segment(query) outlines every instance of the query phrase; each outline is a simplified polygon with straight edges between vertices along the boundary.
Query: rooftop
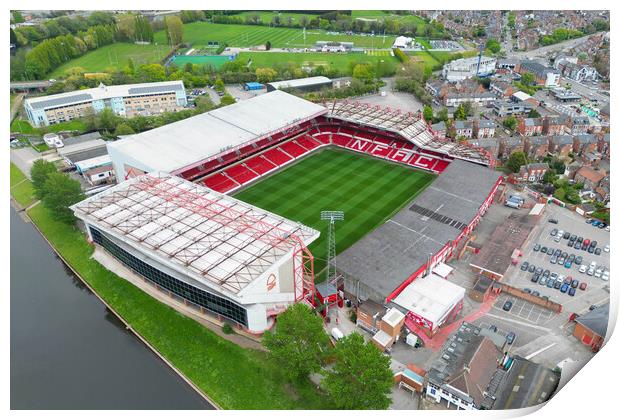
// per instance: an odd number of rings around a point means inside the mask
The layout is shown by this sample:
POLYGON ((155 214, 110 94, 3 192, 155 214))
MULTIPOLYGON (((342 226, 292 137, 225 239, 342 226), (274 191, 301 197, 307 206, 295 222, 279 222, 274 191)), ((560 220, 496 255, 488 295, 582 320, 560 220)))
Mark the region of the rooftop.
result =
POLYGON ((292 251, 309 244, 319 236, 319 232, 315 230, 204 187, 165 173, 152 173, 130 179, 72 206, 76 216, 115 235, 149 257, 163 262, 168 266, 183 273, 203 285, 230 294, 242 296, 244 289, 265 274, 268 269, 292 251))
POLYGON ((609 320, 609 302, 607 304, 600 306, 577 318, 576 322, 582 325, 595 333, 599 336, 604 338, 606 336, 609 320))
POLYGON ((317 76, 313 77, 304 78, 281 81, 267 83, 276 89, 295 88, 314 85, 318 84, 331 83, 331 79, 324 76, 317 76))
POLYGON ((281 91, 275 91, 192 117, 119 140, 108 145, 109 152, 113 159, 117 153, 127 156, 140 163, 150 171, 178 171, 205 160, 231 148, 238 148, 298 123, 311 119, 326 112, 325 108, 321 106, 281 91))
POLYGON ((453 241, 475 216, 500 176, 499 172, 494 171, 486 167, 455 159, 434 182, 401 210, 380 226, 347 249, 338 256, 337 268, 367 285, 386 297, 428 261, 429 255, 437 253, 449 241, 453 241))
POLYGON ((162 82, 108 86, 102 84, 98 87, 94 88, 62 93, 58 94, 26 99, 26 103, 30 105, 34 109, 43 109, 52 108, 91 101, 119 97, 123 97, 167 93, 185 89, 182 81, 166 81, 162 82))

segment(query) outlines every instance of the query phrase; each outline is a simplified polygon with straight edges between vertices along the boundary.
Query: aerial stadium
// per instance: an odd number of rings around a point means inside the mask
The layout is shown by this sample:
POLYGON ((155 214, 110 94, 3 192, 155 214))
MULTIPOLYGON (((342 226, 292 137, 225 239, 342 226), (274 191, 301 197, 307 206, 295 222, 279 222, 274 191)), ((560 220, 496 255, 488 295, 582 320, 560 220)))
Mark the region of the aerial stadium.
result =
POLYGON ((442 323, 452 320, 462 305, 462 290, 429 286, 428 281, 447 282, 430 272, 453 254, 475 228, 495 196, 502 179, 486 151, 438 139, 420 113, 410 113, 349 101, 316 104, 278 90, 107 144, 119 184, 71 207, 88 228, 89 239, 149 282, 198 308, 201 313, 258 335, 272 327, 278 314, 295 302, 315 303, 315 283, 334 280, 340 295, 359 302, 370 300, 402 308, 412 329, 416 325, 431 336, 442 323), (345 216, 338 224, 334 255, 328 255, 328 222, 320 217, 325 210, 341 210, 345 216), (432 289, 448 291, 450 298, 432 299, 432 289), (332 264, 337 275, 327 280, 332 264), (426 306, 414 300, 426 299, 426 306))

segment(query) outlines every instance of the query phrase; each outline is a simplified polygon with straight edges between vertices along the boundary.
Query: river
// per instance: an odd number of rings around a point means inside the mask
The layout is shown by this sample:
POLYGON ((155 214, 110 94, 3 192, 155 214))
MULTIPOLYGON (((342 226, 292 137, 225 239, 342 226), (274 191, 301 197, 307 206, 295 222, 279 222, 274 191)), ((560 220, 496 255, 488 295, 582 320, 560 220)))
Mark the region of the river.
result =
POLYGON ((139 340, 80 282, 56 255, 32 225, 25 222, 12 207, 10 250, 11 274, 10 391, 11 409, 207 409, 212 407, 139 340))

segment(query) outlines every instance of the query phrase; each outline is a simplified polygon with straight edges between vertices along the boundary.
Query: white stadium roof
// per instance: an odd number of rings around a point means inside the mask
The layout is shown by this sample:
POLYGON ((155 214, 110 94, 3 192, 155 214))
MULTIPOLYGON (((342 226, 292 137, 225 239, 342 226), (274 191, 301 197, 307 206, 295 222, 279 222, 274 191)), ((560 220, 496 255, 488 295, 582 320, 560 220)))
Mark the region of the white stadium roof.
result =
POLYGON ((416 279, 403 290, 393 301, 393 302, 407 310, 412 312, 432 322, 434 326, 439 326, 438 324, 443 318, 460 300, 464 298, 465 289, 453 283, 434 274, 429 274, 428 276, 416 279))
POLYGON ((324 107, 281 91, 274 91, 247 100, 125 138, 107 145, 113 160, 120 153, 141 164, 148 171, 163 171, 170 172, 182 169, 231 148, 239 147, 281 130, 286 127, 315 117, 326 112, 324 107))
POLYGON ((165 173, 152 173, 133 178, 72 206, 75 213, 81 219, 114 235, 146 255, 156 259, 213 289, 239 296, 244 289, 264 274, 272 265, 316 239, 319 235, 318 231, 204 187, 165 173))
POLYGON ((317 76, 313 77, 294 79, 267 83, 276 89, 295 88, 310 86, 318 84, 324 84, 331 83, 331 79, 324 76, 317 76))

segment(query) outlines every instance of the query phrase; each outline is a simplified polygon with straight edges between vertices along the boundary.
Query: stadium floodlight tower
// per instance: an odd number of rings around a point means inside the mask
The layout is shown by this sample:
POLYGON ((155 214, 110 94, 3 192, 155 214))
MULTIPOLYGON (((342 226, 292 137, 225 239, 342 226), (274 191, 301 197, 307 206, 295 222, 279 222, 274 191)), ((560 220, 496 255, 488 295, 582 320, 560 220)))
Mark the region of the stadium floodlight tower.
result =
POLYGON ((479 51, 477 65, 476 73, 476 77, 478 77, 479 76, 480 68, 481 61, 483 53, 485 46, 482 42, 480 45, 479 43, 479 51))
POLYGON ((321 211, 321 220, 329 220, 328 231, 328 243, 327 266, 327 276, 326 278, 328 282, 335 282, 336 278, 336 270, 335 227, 335 222, 344 220, 344 211, 321 211))

